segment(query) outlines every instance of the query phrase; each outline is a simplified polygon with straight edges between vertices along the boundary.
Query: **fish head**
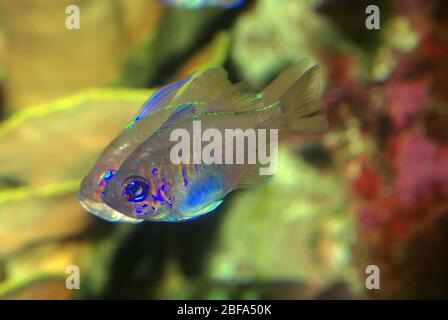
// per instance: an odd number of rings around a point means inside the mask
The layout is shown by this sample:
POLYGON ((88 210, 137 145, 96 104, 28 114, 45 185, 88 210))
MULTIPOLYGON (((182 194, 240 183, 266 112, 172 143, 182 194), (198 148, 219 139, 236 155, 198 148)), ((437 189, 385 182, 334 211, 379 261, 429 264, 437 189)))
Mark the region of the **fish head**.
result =
POLYGON ((129 152, 126 145, 122 145, 118 148, 114 142, 102 152, 95 164, 88 174, 84 177, 77 195, 77 199, 85 210, 98 217, 111 222, 127 222, 136 223, 142 221, 138 220, 132 219, 110 207, 102 201, 101 197, 107 184, 114 175, 124 161, 129 152))
POLYGON ((135 159, 131 155, 107 183, 101 196, 102 201, 110 207, 131 219, 158 221, 162 221, 170 212, 172 208, 172 202, 170 196, 172 188, 171 179, 168 177, 164 177, 162 166, 154 166, 145 161, 135 159))
POLYGON ((112 208, 103 202, 102 198, 106 187, 120 167, 135 149, 150 136, 157 127, 156 123, 162 122, 164 118, 169 116, 171 112, 169 108, 163 109, 175 97, 177 93, 192 78, 192 74, 185 78, 173 83, 167 85, 154 92, 152 96, 146 101, 129 124, 125 128, 104 150, 100 155, 92 169, 83 180, 77 198, 83 207, 92 214, 109 221, 118 222, 139 222, 143 221, 131 218, 112 208))

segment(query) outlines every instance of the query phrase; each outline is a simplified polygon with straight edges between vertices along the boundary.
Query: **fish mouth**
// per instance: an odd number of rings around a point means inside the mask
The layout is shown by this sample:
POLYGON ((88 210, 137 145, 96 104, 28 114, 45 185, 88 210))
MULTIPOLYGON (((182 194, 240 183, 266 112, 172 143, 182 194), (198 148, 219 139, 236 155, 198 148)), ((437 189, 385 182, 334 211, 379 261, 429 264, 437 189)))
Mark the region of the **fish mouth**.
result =
POLYGON ((113 209, 106 204, 102 202, 96 201, 79 193, 78 193, 76 197, 78 201, 85 210, 94 215, 104 220, 111 222, 141 223, 145 220, 139 219, 135 219, 127 216, 113 209))

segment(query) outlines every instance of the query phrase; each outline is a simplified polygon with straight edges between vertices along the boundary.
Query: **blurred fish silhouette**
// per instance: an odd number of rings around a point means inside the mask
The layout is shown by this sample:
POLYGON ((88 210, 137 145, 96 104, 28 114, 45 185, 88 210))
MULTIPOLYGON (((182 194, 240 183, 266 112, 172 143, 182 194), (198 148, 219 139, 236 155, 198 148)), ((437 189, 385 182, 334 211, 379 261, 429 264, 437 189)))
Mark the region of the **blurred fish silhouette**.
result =
POLYGON ((226 129, 277 128, 281 131, 320 132, 327 127, 326 116, 316 103, 320 93, 320 73, 317 66, 309 68, 304 59, 282 72, 261 94, 253 94, 243 84, 231 84, 224 69, 214 68, 195 74, 160 89, 143 106, 125 130, 102 152, 94 166, 82 182, 78 199, 85 209, 97 216, 110 221, 135 222, 148 221, 184 221, 199 217, 215 209, 230 191, 257 185, 270 177, 259 174, 260 164, 195 164, 173 163, 170 158, 170 151, 176 142, 170 141, 170 133, 177 128, 182 128, 189 132, 193 132, 193 121, 201 120, 202 129, 212 128, 222 132, 226 129))
POLYGON ((166 5, 172 6, 189 9, 198 9, 206 7, 217 7, 225 9, 232 9, 237 8, 242 6, 245 0, 161 0, 162 3, 166 5))

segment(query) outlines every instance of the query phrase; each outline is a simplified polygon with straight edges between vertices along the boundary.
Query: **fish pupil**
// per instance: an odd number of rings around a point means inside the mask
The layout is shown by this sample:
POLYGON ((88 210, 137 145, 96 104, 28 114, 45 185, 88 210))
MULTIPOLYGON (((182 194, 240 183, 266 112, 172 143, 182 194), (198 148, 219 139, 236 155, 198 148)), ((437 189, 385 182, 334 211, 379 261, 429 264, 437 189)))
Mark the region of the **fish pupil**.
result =
POLYGON ((140 202, 145 200, 148 194, 149 190, 149 186, 145 180, 143 178, 139 177, 134 177, 127 179, 127 181, 124 185, 123 191, 123 195, 127 201, 134 202, 140 202))

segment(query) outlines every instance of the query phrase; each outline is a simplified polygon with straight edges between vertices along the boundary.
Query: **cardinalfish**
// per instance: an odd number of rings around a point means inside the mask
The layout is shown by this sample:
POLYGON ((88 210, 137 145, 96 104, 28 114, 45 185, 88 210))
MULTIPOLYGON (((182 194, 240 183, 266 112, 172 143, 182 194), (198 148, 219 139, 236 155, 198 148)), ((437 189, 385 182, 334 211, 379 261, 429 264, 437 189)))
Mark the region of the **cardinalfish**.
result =
MULTIPOLYGON (((154 221, 178 222, 194 219, 212 211, 222 203, 226 195, 235 190, 255 186, 268 180, 270 176, 260 175, 260 163, 236 163, 174 162, 170 155, 175 143, 171 138, 172 131, 179 129, 193 133, 195 122, 200 121, 202 128, 224 133, 228 129, 248 130, 252 128, 277 129, 281 132, 321 132, 327 128, 326 115, 317 103, 320 93, 320 74, 318 66, 308 67, 307 60, 301 60, 282 72, 259 94, 254 93, 242 84, 233 84, 229 81, 225 70, 219 67, 196 73, 162 88, 153 94, 123 131, 107 146, 82 182, 77 198, 85 209, 95 215, 109 221, 131 222, 154 221)), ((194 158, 194 151, 190 152, 185 158, 194 158)))
POLYGON ((163 4, 182 8, 191 9, 198 9, 206 7, 217 7, 225 9, 232 9, 237 8, 242 6, 245 0, 161 0, 163 4))

